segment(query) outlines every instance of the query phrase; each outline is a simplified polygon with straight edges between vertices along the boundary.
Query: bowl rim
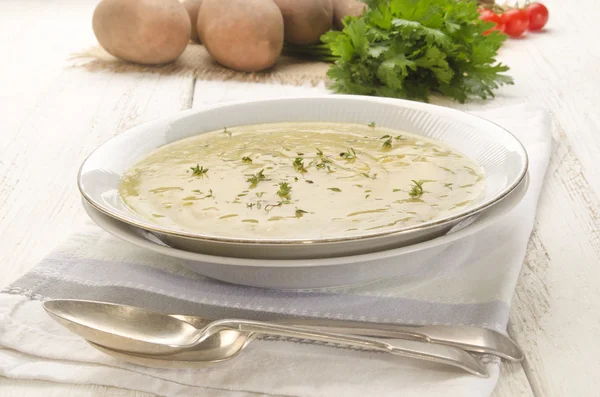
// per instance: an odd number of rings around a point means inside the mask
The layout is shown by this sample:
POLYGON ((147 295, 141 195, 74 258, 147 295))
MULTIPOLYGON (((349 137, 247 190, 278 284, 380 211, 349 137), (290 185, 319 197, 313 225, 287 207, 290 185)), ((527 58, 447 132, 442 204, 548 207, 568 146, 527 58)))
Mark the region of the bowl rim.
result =
POLYGON ((482 117, 454 109, 432 104, 393 98, 372 97, 356 95, 319 95, 315 96, 301 96, 279 97, 257 100, 249 100, 233 101, 216 104, 198 109, 190 109, 168 116, 162 117, 140 124, 121 133, 104 142, 90 153, 81 164, 77 176, 77 185, 81 195, 87 202, 99 211, 120 221, 145 230, 175 237, 224 244, 241 244, 263 246, 280 246, 284 245, 293 246, 303 246, 338 243, 350 243, 354 241, 365 241, 384 237, 388 238, 423 231, 461 220, 477 214, 495 205, 513 191, 524 179, 529 166, 529 161, 526 149, 517 137, 503 127, 482 117), (484 202, 455 213, 426 222, 397 229, 358 235, 309 239, 261 239, 224 237, 214 236, 165 227, 128 216, 109 207, 104 206, 87 193, 82 181, 84 169, 90 160, 108 144, 117 144, 122 140, 127 139, 129 135, 139 133, 156 126, 171 123, 185 117, 220 108, 234 108, 240 105, 259 103, 267 103, 281 101, 301 101, 325 100, 347 100, 361 102, 370 102, 383 103, 426 110, 432 109, 439 113, 477 119, 481 122, 489 124, 508 136, 516 146, 523 161, 517 177, 507 187, 484 202))
MULTIPOLYGON (((228 257, 193 252, 154 242, 130 229, 141 229, 119 220, 99 211, 85 200, 82 200, 84 208, 89 217, 99 226, 114 236, 133 245, 164 255, 181 259, 218 265, 276 268, 334 266, 346 265, 355 263, 376 261, 413 253, 443 245, 451 244, 485 229, 500 220, 518 206, 526 196, 531 186, 530 178, 528 174, 512 193, 495 208, 496 212, 483 219, 476 218, 474 222, 454 232, 418 243, 396 248, 352 255, 322 258, 298 259, 267 259, 228 257), (128 229, 118 235, 113 228, 108 229, 99 224, 95 216, 106 217, 107 221, 118 225, 119 230, 128 229), (90 211, 97 211, 95 215, 90 215, 90 211), (137 243, 132 240, 143 241, 142 243, 137 243), (125 233, 128 237, 123 237, 125 233)), ((149 232, 141 228, 142 232, 149 233, 149 232)))

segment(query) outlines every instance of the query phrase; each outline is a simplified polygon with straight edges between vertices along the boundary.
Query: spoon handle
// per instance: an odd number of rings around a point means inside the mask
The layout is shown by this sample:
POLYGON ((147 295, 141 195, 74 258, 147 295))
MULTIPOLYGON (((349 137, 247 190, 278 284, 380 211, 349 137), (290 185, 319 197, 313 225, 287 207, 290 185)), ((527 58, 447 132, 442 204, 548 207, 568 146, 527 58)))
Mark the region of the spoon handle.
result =
POLYGON ((482 377, 490 376, 480 362, 468 353, 458 348, 448 346, 425 343, 411 340, 403 340, 385 341, 362 336, 338 334, 304 327, 245 320, 220 320, 211 323, 201 331, 205 338, 216 332, 226 329, 234 329, 243 332, 274 336, 297 338, 315 341, 338 344, 359 348, 383 352, 406 357, 419 359, 448 365, 462 369, 472 374, 482 377))
POLYGON ((524 354, 518 345, 509 337, 496 331, 488 329, 468 326, 426 325, 419 326, 367 323, 354 321, 323 319, 287 319, 277 322, 281 324, 291 324, 319 329, 324 331, 345 334, 349 333, 364 336, 413 340, 447 345, 457 347, 472 352, 494 355, 510 361, 518 362, 524 360, 524 354))
MULTIPOLYGON (((518 345, 507 336, 495 331, 483 328, 468 326, 429 325, 416 326, 410 325, 369 323, 354 321, 331 319, 290 318, 273 320, 272 323, 299 326, 307 328, 347 335, 348 334, 379 338, 406 339, 445 345, 456 347, 471 352, 489 354, 515 362, 523 360, 524 354, 518 345)), ((207 323, 206 319, 193 316, 179 315, 171 315, 200 328, 204 327, 207 323)))

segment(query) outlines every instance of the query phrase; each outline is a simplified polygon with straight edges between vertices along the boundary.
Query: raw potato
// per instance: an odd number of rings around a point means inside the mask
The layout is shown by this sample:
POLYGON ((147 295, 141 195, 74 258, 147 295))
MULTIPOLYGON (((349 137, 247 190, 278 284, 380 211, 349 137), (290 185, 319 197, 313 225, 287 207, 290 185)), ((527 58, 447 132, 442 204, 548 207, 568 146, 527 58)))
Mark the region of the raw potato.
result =
POLYGON ((191 29, 190 19, 184 7, 176 0, 102 0, 95 9, 93 17, 93 29, 97 39, 103 48, 112 55, 130 61, 143 64, 162 64, 174 61, 184 50, 190 39, 191 29))
POLYGON ((188 13, 191 21, 191 40, 197 43, 200 43, 197 27, 198 12, 203 0, 179 0, 183 5, 188 13))
POLYGON ((274 65, 282 50, 284 34, 283 18, 278 8, 272 0, 203 0, 198 19, 198 31, 201 41, 214 59, 222 65, 238 71, 253 72, 266 69, 274 65))
POLYGON ((345 16, 361 16, 363 12, 367 7, 366 4, 358 0, 332 0, 333 4, 333 22, 335 29, 342 30, 344 26, 342 20, 345 16))
POLYGON ((284 19, 285 31, 285 40, 291 43, 298 44, 309 44, 318 42, 321 35, 330 30, 332 26, 333 10, 332 0, 274 0, 277 5, 280 9, 284 19))

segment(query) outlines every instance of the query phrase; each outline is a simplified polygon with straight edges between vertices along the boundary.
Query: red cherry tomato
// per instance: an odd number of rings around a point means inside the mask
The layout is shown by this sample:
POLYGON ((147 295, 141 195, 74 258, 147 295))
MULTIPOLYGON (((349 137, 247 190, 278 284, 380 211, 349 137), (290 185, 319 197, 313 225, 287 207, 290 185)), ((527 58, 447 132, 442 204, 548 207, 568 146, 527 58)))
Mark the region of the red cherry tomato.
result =
POLYGON ((492 31, 496 30, 500 31, 504 31, 504 25, 501 19, 501 15, 497 14, 491 10, 487 9, 480 10, 480 15, 479 19, 489 22, 495 23, 494 27, 484 32, 483 35, 489 35, 492 31))
POLYGON ((529 18, 528 14, 524 11, 519 9, 511 9, 502 14, 501 20, 505 25, 505 33, 512 37, 518 37, 522 35, 528 28, 529 22, 529 18))
POLYGON ((537 3, 531 3, 523 10, 528 14, 529 20, 529 25, 528 29, 531 31, 538 31, 542 29, 546 24, 549 18, 549 12, 547 8, 543 4, 537 3))

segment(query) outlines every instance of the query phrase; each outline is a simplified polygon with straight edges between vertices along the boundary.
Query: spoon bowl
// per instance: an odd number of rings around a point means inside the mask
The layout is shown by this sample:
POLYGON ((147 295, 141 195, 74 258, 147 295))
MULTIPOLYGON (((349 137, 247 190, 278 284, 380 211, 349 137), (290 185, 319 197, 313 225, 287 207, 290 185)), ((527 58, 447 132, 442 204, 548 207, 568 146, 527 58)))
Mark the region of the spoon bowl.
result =
MULTIPOLYGON (((45 302, 44 307, 48 314, 55 320, 69 330, 97 344, 109 347, 113 349, 135 353, 160 355, 176 353, 186 349, 193 348, 201 336, 199 329, 188 323, 177 318, 135 307, 106 303, 100 304, 96 302, 77 300, 58 300, 45 302)), ((239 337, 239 332, 215 334, 207 339, 203 348, 216 349, 223 345, 229 345, 239 337)))

